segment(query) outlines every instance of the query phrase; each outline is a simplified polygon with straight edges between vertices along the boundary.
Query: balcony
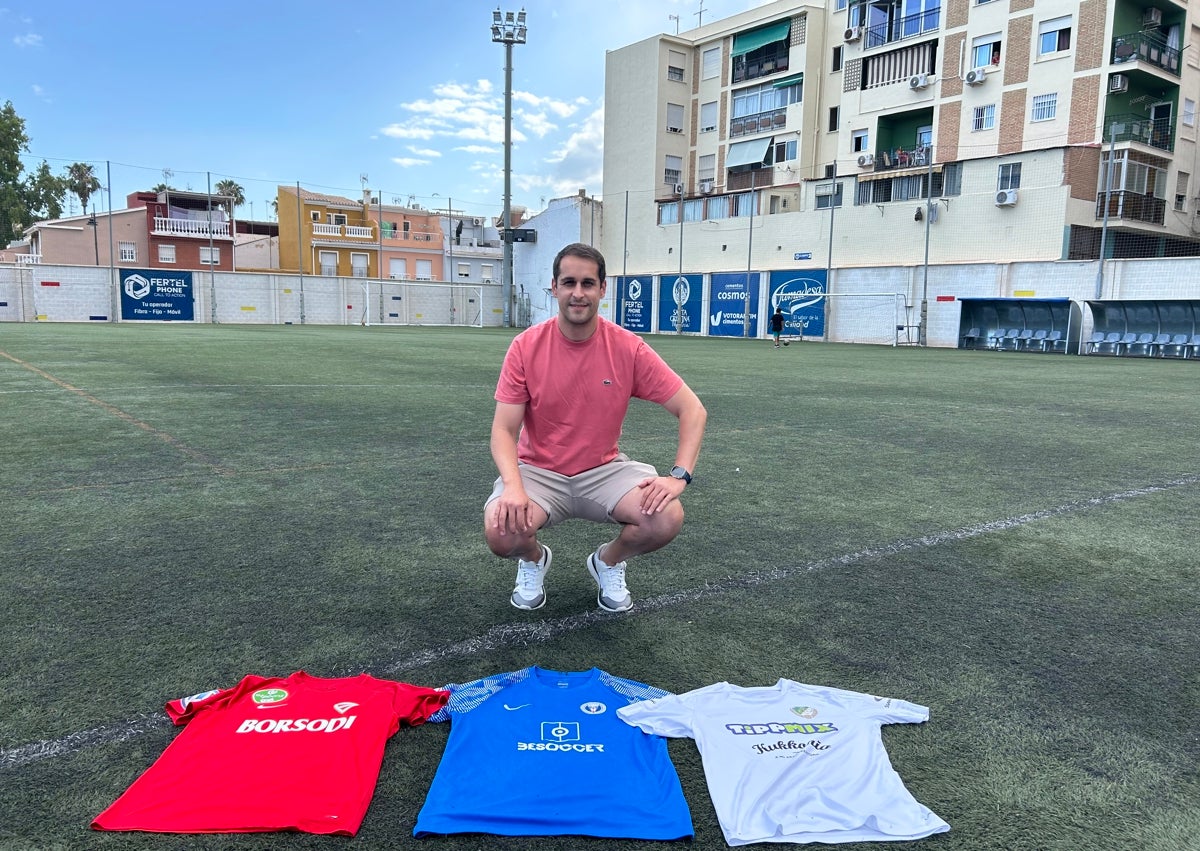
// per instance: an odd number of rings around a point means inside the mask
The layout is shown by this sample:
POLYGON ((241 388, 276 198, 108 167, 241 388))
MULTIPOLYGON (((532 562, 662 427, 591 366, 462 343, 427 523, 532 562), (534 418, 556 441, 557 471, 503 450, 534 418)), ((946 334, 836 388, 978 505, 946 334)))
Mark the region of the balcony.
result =
POLYGON ((176 217, 156 217, 154 219, 154 234, 159 235, 204 238, 231 238, 229 222, 187 219, 176 217))
POLYGON ((765 112, 735 118, 731 120, 729 134, 730 138, 782 130, 786 127, 787 115, 787 108, 783 107, 765 112))
POLYGON ((1181 50, 1169 46, 1156 35, 1144 32, 1139 32, 1118 36, 1113 39, 1111 62, 1116 65, 1141 62, 1162 70, 1176 77, 1180 77, 1181 50))
POLYGON ((1169 152, 1173 151, 1174 129, 1169 119, 1151 119, 1142 114, 1126 114, 1122 115, 1106 116, 1102 131, 1103 141, 1128 142, 1135 142, 1169 152))
POLYGON ((443 234, 439 231, 403 231, 396 229, 390 229, 385 227, 382 234, 385 241, 426 242, 441 241, 443 234))
MULTIPOLYGON (((865 47, 872 48, 914 37, 937 30, 940 25, 940 7, 902 17, 896 17, 868 26, 865 31, 865 47)), ((893 7, 887 7, 887 14, 891 13, 893 7)), ((881 7, 871 6, 871 12, 881 7)), ((876 17, 873 13, 869 17, 876 17)))
POLYGON ((927 149, 924 145, 911 148, 896 147, 897 148, 878 151, 874 155, 873 172, 928 166, 929 162, 927 149))
POLYGON ((18 254, 13 257, 15 265, 39 265, 42 260, 42 254, 18 254))
POLYGON ((1104 219, 1105 198, 1109 196, 1108 218, 1142 222, 1158 225, 1164 225, 1166 201, 1150 195, 1128 191, 1114 191, 1110 193, 1102 192, 1098 194, 1096 208, 1096 220, 1104 219))
POLYGON ((345 237, 353 239, 374 240, 374 226, 359 226, 313 223, 313 236, 345 237))
POLYGON ((787 42, 776 42, 766 48, 733 57, 732 82, 737 83, 783 72, 789 70, 790 55, 787 42))

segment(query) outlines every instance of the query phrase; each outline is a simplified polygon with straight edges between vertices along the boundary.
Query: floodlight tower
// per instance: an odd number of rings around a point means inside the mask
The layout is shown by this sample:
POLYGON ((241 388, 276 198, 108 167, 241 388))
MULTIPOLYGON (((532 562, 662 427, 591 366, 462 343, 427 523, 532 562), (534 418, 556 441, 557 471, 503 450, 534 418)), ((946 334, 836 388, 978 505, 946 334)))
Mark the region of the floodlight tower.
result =
POLYGON ((511 11, 502 12, 498 7, 493 13, 492 32, 492 42, 505 44, 505 119, 504 166, 503 253, 502 290, 504 327, 512 327, 513 253, 511 210, 511 186, 512 106, 512 54, 513 44, 526 44, 526 11, 522 8, 516 15, 511 11))

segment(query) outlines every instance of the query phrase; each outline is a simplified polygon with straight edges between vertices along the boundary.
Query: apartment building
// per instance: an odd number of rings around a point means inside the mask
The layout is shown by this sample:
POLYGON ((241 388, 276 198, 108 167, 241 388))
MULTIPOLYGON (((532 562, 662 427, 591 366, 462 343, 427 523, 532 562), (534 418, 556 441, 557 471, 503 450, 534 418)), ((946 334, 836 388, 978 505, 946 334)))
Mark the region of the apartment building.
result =
POLYGON ((360 202, 345 197, 312 192, 297 186, 277 186, 277 201, 279 232, 279 268, 312 275, 374 278, 379 276, 380 252, 378 225, 372 220, 369 199, 360 202))
POLYGON ((677 35, 661 34, 607 54, 604 174, 605 251, 639 275, 687 273, 1070 259, 1106 257, 1200 256, 1196 106, 1200 93, 1200 19, 1187 3, 1170 0, 866 0, 781 0, 677 35))

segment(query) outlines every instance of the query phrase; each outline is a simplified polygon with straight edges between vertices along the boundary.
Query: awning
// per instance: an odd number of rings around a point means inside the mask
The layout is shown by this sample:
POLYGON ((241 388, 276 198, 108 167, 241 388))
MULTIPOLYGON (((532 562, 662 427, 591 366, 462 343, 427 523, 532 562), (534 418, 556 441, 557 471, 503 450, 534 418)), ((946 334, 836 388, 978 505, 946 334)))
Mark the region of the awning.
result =
POLYGON ((778 23, 736 35, 731 53, 735 57, 753 51, 774 42, 787 39, 790 32, 790 19, 778 23))
POLYGON ((772 84, 774 88, 783 88, 803 83, 804 73, 798 73, 781 79, 772 84))
POLYGON ((755 164, 761 164, 764 160, 769 146, 772 141, 772 137, 737 142, 731 145, 726 156, 725 167, 730 168, 755 164))

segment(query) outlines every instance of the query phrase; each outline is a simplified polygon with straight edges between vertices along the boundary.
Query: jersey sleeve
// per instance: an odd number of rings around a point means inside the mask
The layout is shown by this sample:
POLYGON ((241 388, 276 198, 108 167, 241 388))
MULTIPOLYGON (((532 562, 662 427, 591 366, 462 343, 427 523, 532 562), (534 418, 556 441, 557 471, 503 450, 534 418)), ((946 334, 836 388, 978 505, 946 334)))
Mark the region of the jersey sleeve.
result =
POLYGON ((466 714, 506 687, 522 681, 531 675, 533 669, 527 668, 522 670, 494 675, 463 684, 447 684, 441 688, 450 696, 444 705, 428 718, 429 722, 440 723, 452 720, 453 716, 466 714))
POLYGON ((669 695, 661 698, 641 701, 617 709, 617 716, 626 723, 639 728, 647 733, 673 738, 693 737, 692 709, 682 696, 669 695))
POLYGON ((271 679, 257 675, 247 675, 235 687, 224 689, 213 689, 170 701, 164 707, 166 713, 175 726, 183 726, 195 718, 198 714, 225 706, 248 688, 254 688, 271 679))
POLYGON ((444 706, 450 697, 450 692, 444 689, 435 689, 402 683, 398 683, 393 698, 393 708, 398 719, 409 726, 415 726, 426 722, 444 706))

